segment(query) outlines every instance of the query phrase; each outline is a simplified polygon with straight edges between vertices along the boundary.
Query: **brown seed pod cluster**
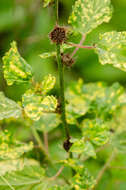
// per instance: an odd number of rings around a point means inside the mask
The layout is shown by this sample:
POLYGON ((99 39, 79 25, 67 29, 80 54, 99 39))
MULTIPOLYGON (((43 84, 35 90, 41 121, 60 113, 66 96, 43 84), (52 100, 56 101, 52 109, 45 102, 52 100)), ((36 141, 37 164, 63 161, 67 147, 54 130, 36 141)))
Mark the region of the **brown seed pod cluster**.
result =
POLYGON ((55 27, 53 30, 53 31, 50 32, 49 36, 52 42, 58 44, 63 44, 66 40, 66 29, 64 27, 56 26, 55 27))
POLYGON ((65 66, 70 67, 74 64, 75 60, 73 59, 69 53, 65 54, 61 53, 61 56, 62 62, 65 66))

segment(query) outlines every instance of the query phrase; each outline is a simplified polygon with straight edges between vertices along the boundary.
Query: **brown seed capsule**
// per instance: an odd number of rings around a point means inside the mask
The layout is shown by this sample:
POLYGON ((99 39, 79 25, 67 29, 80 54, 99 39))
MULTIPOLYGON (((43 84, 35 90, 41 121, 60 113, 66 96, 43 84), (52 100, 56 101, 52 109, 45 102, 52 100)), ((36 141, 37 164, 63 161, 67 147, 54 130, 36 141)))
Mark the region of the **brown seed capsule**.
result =
POLYGON ((61 56, 62 62, 65 66, 70 67, 74 64, 75 60, 69 55, 71 54, 66 53, 68 54, 65 54, 61 53, 61 56))
POLYGON ((53 30, 52 32, 51 30, 51 33, 49 35, 50 38, 53 43, 60 44, 64 43, 66 40, 66 29, 64 27, 56 26, 55 27, 53 30))

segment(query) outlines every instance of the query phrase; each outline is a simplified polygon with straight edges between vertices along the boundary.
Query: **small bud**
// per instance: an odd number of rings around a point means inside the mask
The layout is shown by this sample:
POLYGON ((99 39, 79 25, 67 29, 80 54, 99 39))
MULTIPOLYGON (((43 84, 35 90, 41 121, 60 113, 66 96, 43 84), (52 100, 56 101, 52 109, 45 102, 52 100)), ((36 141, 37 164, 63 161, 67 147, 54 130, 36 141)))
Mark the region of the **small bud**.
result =
POLYGON ((55 27, 51 33, 49 35, 50 38, 53 43, 60 44, 64 43, 66 40, 66 29, 64 27, 56 26, 55 27))
POLYGON ((71 55, 67 53, 68 54, 65 54, 61 53, 61 56, 62 62, 65 66, 70 67, 74 64, 75 60, 71 57, 71 55))
POLYGON ((65 140, 63 144, 64 149, 68 152, 71 147, 73 143, 70 142, 70 138, 66 140, 65 140))

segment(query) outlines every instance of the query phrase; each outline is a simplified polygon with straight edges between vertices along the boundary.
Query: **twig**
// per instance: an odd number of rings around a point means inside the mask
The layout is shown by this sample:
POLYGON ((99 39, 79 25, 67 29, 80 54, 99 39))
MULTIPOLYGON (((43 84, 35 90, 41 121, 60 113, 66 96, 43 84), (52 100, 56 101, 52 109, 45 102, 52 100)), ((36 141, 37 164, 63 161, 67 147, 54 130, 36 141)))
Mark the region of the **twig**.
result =
POLYGON ((96 180, 96 184, 94 188, 94 190, 100 181, 104 173, 107 169, 109 166, 111 162, 115 157, 116 154, 114 150, 111 155, 103 167, 100 171, 98 175, 96 180))
POLYGON ((91 46, 84 46, 79 44, 69 43, 71 42, 67 42, 65 43, 74 47, 85 49, 94 49, 95 47, 95 45, 91 46))
POLYGON ((46 150, 46 151, 49 156, 49 152, 48 141, 48 133, 44 132, 43 135, 44 139, 44 143, 46 150))
POLYGON ((45 156, 47 161, 51 163, 52 163, 52 162, 48 154, 47 155, 47 151, 46 151, 42 142, 39 135, 36 130, 34 126, 31 126, 32 132, 41 150, 45 156))
POLYGON ((64 166, 62 166, 54 176, 49 179, 49 180, 53 181, 60 175, 64 168, 64 166))
MULTIPOLYGON (((82 45, 85 40, 86 37, 84 33, 82 36, 82 38, 79 44, 80 45, 82 45)), ((72 54, 71 53, 71 57, 72 57, 76 54, 79 49, 79 47, 76 47, 72 54)))

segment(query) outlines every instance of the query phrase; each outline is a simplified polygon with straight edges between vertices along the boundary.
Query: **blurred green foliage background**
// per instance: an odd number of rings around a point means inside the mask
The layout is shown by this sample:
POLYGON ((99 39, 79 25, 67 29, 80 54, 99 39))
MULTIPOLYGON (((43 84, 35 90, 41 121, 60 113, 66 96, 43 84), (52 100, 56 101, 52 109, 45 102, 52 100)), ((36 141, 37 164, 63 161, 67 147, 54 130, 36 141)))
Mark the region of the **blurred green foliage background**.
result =
MULTIPOLYGON (((9 48, 10 42, 14 40, 17 41, 19 50, 21 54, 27 61, 32 67, 36 77, 36 80, 41 80, 44 75, 51 73, 57 76, 57 65, 55 60, 51 59, 45 60, 44 61, 38 56, 43 52, 54 50, 55 47, 51 44, 48 35, 52 29, 55 23, 55 19, 53 6, 46 8, 42 8, 42 0, 0 0, 0 67, 1 71, 0 78, 0 89, 5 92, 6 95, 14 99, 19 100, 23 91, 25 90, 26 86, 17 86, 7 87, 5 82, 2 76, 2 61, 1 59, 4 54, 9 48)), ((125 85, 126 79, 126 73, 115 68, 110 65, 103 66, 99 63, 97 55, 95 54, 93 50, 85 50, 81 49, 75 57, 76 61, 72 69, 65 69, 65 80, 68 86, 71 80, 76 80, 80 77, 84 79, 85 82, 101 81, 105 81, 111 83, 117 81, 125 85)), ((90 44, 94 43, 98 40, 98 36, 99 32, 103 32, 115 30, 120 31, 126 31, 126 0, 111 0, 114 8, 113 16, 111 20, 108 24, 103 24, 97 28, 91 33, 87 36, 85 44, 90 44)), ((67 20, 70 13, 75 0, 60 0, 59 13, 60 11, 60 23, 67 26, 67 20)))

